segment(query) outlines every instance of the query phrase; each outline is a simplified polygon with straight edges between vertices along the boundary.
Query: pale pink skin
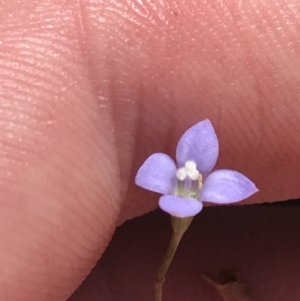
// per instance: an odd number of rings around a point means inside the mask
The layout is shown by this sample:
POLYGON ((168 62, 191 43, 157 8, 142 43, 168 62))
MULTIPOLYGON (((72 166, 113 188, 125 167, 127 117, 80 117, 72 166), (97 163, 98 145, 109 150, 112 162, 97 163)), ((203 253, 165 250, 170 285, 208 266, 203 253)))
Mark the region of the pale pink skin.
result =
MULTIPOLYGON (((220 141, 221 151, 217 168, 224 166, 241 171, 255 182, 261 192, 245 202, 252 203, 270 202, 300 197, 299 177, 300 171, 299 149, 300 33, 298 0, 258 1, 207 1, 197 5, 198 1, 159 1, 145 2, 91 0, 71 1, 2 1, 0 9, 0 212, 0 295, 12 301, 43 300, 65 301, 85 278, 105 250, 117 225, 127 220, 156 208, 158 196, 137 188, 133 181, 137 169, 149 154, 158 151, 169 153, 174 149, 179 137, 188 127, 205 118, 209 118, 214 124, 220 141)), ((289 298, 290 289, 287 284, 285 300, 299 300, 289 298)), ((126 241, 119 240, 119 249, 123 251, 126 241)), ((154 267, 163 248, 159 248, 160 253, 152 262, 154 267)), ((288 275, 287 281, 293 279, 292 271, 288 275)), ((280 255, 276 264, 280 265, 280 255)))

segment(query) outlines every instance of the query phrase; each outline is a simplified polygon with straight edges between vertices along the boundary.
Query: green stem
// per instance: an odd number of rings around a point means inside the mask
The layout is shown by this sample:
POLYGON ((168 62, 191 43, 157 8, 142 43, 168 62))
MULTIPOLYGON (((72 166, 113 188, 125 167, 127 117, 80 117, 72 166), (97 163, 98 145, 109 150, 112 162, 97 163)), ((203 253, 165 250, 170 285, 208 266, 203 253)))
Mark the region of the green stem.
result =
POLYGON ((184 218, 177 218, 172 216, 171 221, 173 230, 173 234, 172 236, 165 255, 163 259, 160 267, 157 273, 155 285, 155 301, 162 301, 162 287, 165 280, 165 277, 173 259, 180 242, 184 234, 190 225, 194 217, 184 218))

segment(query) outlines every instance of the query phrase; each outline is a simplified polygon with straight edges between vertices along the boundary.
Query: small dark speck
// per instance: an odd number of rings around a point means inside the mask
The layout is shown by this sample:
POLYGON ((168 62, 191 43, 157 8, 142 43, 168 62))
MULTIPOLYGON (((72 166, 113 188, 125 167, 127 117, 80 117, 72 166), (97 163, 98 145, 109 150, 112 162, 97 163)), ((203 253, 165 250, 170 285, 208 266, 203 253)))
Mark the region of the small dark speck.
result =
POLYGON ((176 16, 178 16, 178 13, 174 11, 173 10, 173 14, 176 16))

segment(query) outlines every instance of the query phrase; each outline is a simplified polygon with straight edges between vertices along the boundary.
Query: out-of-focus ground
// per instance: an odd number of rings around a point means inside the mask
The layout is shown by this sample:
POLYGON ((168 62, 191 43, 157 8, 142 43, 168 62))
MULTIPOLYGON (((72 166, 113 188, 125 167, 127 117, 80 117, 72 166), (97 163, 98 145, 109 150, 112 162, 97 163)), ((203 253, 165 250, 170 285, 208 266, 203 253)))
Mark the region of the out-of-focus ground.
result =
MULTIPOLYGON (((216 291, 201 278, 202 271, 214 272, 220 269, 230 269, 235 271, 237 276, 243 281, 247 282, 252 291, 254 301, 300 301, 300 201, 291 201, 283 203, 277 203, 266 205, 258 205, 205 208, 194 220, 191 227, 184 238, 168 274, 164 288, 164 301, 180 301, 184 300, 193 301, 221 301, 216 291)), ((68 301, 153 301, 153 283, 155 274, 168 243, 171 232, 168 215, 158 210, 147 215, 127 222, 118 228, 110 245, 95 269, 79 289, 74 294, 68 301)))

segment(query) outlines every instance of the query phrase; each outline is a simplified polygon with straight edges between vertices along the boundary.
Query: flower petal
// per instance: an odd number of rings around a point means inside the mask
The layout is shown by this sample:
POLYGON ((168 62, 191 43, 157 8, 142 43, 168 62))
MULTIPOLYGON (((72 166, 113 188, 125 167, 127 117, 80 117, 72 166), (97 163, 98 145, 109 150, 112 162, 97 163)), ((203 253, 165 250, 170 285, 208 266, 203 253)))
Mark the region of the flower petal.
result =
POLYGON ((186 161, 191 160, 195 161, 197 165, 197 169, 204 175, 211 171, 215 165, 218 157, 219 151, 219 145, 217 136, 210 120, 206 119, 189 128, 184 134, 183 134, 178 143, 176 151, 176 156, 177 162, 180 167, 184 165, 186 161))
POLYGON ((162 196, 159 200, 159 205, 161 209, 173 216, 175 216, 181 218, 189 217, 194 216, 200 212, 202 210, 203 206, 202 202, 201 202, 196 199, 187 198, 183 198, 175 196, 169 195, 165 195, 167 196, 162 196))
POLYGON ((148 190, 163 194, 170 194, 174 193, 175 182, 176 168, 175 162, 168 155, 161 153, 155 153, 148 157, 140 168, 137 173, 135 180, 136 185, 148 190))
POLYGON ((200 201, 205 201, 218 204, 228 204, 238 202, 243 200, 249 197, 258 191, 258 190, 254 183, 242 174, 236 171, 230 170, 218 170, 211 173, 207 178, 200 193, 199 198, 200 201))

